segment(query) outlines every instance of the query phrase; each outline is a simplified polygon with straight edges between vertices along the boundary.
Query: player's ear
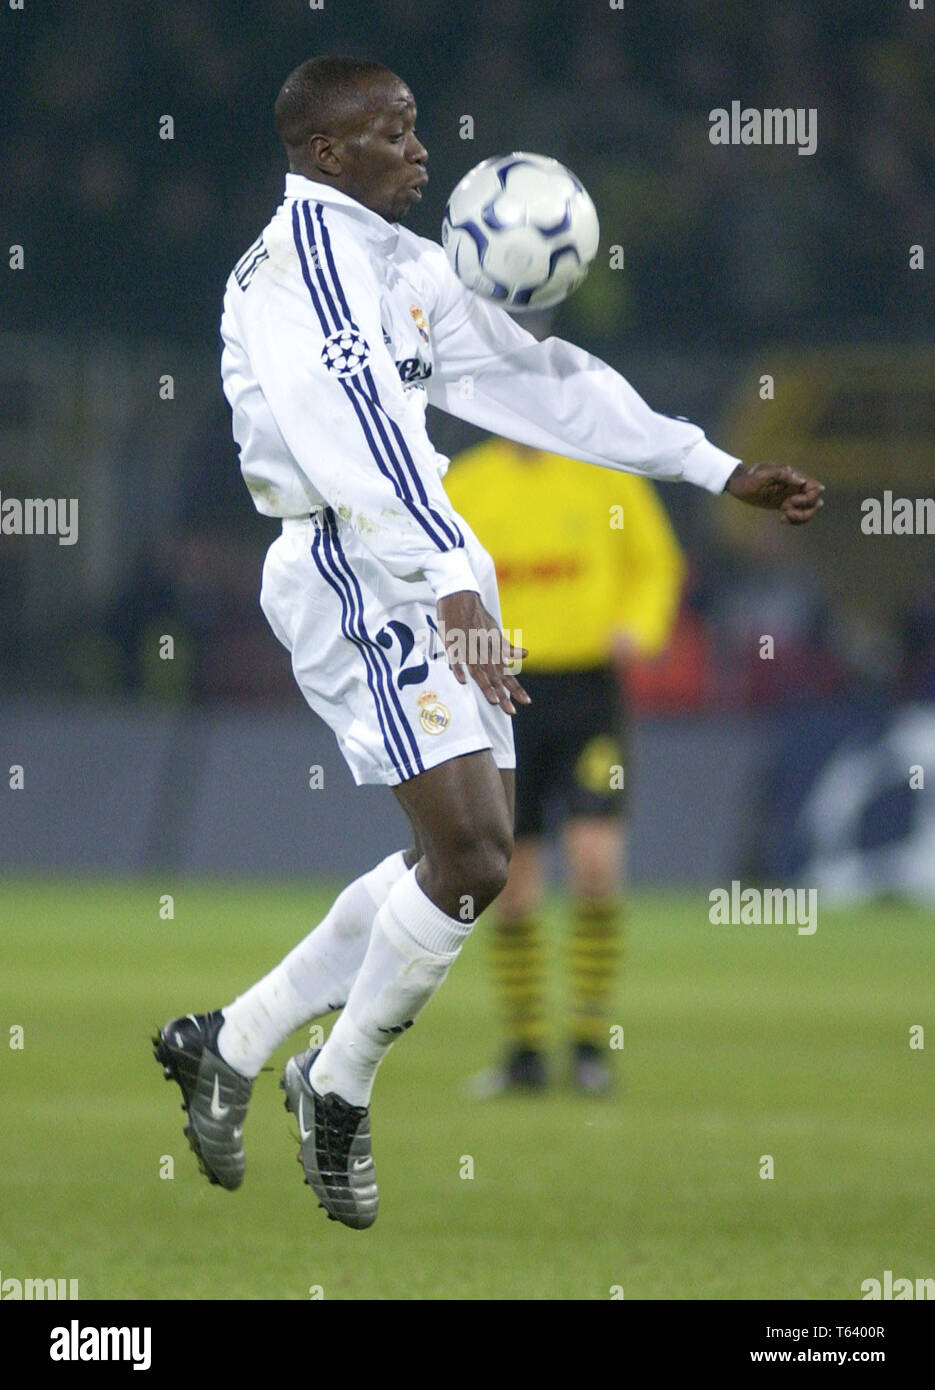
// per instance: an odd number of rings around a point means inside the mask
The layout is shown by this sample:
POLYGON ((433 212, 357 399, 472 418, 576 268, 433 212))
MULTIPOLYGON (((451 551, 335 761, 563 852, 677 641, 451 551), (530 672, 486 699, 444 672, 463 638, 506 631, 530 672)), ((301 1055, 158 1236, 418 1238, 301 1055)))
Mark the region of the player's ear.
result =
POLYGON ((336 149, 333 137, 315 134, 310 137, 307 145, 313 164, 323 172, 336 176, 342 172, 342 164, 336 149))

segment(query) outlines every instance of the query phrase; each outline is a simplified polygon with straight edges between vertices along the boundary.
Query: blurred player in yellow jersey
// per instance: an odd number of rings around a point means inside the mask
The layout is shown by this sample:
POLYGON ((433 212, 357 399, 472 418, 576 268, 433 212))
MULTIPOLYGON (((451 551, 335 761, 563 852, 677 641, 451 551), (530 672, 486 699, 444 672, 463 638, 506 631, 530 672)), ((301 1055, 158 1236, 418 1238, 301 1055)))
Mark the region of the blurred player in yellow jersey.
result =
POLYGON ((547 1054, 556 1040, 547 1013, 541 915, 545 887, 544 834, 561 827, 571 908, 564 1042, 570 1047, 573 1082, 586 1092, 601 1093, 610 1088, 610 1016, 622 950, 626 764, 623 677, 630 661, 655 657, 666 647, 677 613, 685 571, 682 553, 653 484, 639 476, 601 469, 494 437, 456 458, 444 482, 452 502, 494 558, 505 627, 528 652, 521 677, 533 703, 516 717, 516 844, 506 887, 491 910, 494 976, 506 1029, 504 1064, 474 1081, 474 1094, 543 1087, 549 1080, 547 1054))

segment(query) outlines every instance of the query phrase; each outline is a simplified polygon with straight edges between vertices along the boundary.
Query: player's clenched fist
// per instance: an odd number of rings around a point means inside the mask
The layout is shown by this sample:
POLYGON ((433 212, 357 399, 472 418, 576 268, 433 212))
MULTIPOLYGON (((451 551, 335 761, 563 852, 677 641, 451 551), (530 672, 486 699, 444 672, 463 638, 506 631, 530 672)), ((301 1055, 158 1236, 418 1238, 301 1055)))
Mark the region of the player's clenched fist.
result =
POLYGON ((780 511, 781 522, 796 525, 809 521, 823 505, 824 485, 786 466, 765 463, 749 468, 739 465, 729 478, 725 490, 740 500, 754 506, 780 511))

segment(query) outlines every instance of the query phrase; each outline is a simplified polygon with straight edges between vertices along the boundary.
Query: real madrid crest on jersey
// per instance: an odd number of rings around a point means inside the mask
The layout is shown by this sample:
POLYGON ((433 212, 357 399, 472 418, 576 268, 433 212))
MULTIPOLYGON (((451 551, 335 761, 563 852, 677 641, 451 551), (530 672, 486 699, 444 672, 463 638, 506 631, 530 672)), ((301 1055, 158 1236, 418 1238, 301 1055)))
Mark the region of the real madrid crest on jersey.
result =
POLYGON ((428 321, 424 312, 420 306, 412 304, 409 311, 414 321, 423 342, 428 346, 430 339, 428 321))
POLYGON ((444 732, 448 727, 451 721, 451 713, 447 706, 440 701, 435 691, 425 691, 417 697, 417 704, 419 708, 419 721, 422 728, 427 734, 435 735, 444 732))

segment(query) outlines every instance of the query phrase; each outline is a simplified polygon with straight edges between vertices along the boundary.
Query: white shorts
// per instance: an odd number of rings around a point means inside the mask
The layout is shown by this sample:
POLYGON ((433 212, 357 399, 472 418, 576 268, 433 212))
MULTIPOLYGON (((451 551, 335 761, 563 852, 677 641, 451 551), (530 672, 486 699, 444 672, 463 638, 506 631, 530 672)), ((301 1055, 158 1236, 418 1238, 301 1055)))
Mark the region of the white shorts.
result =
MULTIPOLYGON (((276 636, 291 653, 294 674, 307 703, 331 727, 357 784, 399 784, 445 761, 471 752, 490 749, 499 768, 515 767, 511 716, 488 702, 470 676, 466 685, 459 684, 435 635, 436 604, 431 586, 422 579, 399 579, 390 574, 331 509, 321 509, 307 519, 284 520, 282 533, 269 548, 263 570, 260 604, 276 636)), ((486 609, 501 622, 494 563, 463 519, 458 521, 486 609)))

